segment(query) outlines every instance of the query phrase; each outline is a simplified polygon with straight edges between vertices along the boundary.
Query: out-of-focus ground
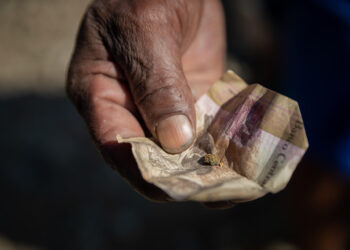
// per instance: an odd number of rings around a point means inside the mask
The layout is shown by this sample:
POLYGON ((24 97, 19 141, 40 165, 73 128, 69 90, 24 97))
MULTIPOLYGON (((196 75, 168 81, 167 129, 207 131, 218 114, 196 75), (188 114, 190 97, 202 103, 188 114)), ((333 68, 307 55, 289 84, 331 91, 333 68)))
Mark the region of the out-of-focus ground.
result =
MULTIPOLYGON (((289 188, 285 191, 223 211, 209 210, 199 204, 190 202, 161 204, 148 201, 135 192, 122 178, 111 170, 102 160, 89 137, 82 120, 64 95, 65 73, 73 47, 80 20, 89 1, 83 0, 64 1, 60 0, 1 0, 0 5, 0 221, 0 250, 51 249, 224 249, 246 249, 287 250, 298 249, 297 238, 298 229, 295 220, 292 202, 288 197, 289 188)), ((272 19, 265 16, 262 5, 264 1, 226 0, 224 4, 227 15, 228 45, 230 56, 229 65, 249 82, 258 81, 271 88, 278 87, 276 79, 279 68, 279 56, 273 48, 278 47, 278 24, 271 26, 272 19)), ((268 1, 272 6, 281 5, 278 1, 268 1)), ((278 15, 273 17, 278 20, 278 15)))
POLYGON ((1 0, 0 5, 0 95, 15 95, 27 93, 49 93, 53 94, 58 91, 62 93, 62 87, 65 80, 65 73, 70 56, 73 49, 75 36, 79 25, 80 20, 89 1, 87 0, 75 0, 71 1, 59 0, 53 0, 49 1, 41 0, 1 0))
MULTIPOLYGON (((75 0, 71 1, 57 0, 46 1, 42 0, 0 0, 0 96, 16 96, 31 93, 55 95, 63 93, 67 67, 74 45, 75 37, 83 14, 90 1, 86 0, 75 0)), ((255 72, 260 67, 255 67, 255 71, 251 70, 251 65, 267 65, 268 70, 263 70, 261 80, 268 80, 272 75, 271 71, 276 70, 265 60, 272 57, 270 51, 273 45, 269 23, 260 12, 262 0, 248 1, 237 0, 233 1, 224 0, 228 21, 229 50, 235 49, 235 57, 246 59, 254 58, 254 62, 248 61, 247 63, 230 56, 228 63, 228 68, 233 68, 248 80, 256 81, 255 72), (264 59, 264 63, 258 61, 264 59)))

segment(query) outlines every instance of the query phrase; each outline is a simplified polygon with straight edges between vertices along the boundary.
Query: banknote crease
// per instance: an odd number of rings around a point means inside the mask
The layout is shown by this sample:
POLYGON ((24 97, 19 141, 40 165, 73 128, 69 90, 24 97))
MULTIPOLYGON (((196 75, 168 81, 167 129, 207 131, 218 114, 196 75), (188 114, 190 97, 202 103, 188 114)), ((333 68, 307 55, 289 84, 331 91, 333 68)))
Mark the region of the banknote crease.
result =
POLYGON ((132 151, 142 175, 145 180, 157 186, 177 201, 192 200, 204 202, 230 200, 241 202, 258 198, 269 192, 276 193, 286 186, 308 146, 307 139, 300 111, 297 102, 257 84, 248 85, 232 71, 228 71, 224 76, 211 87, 206 94, 199 99, 196 104, 197 138, 193 146, 181 153, 175 155, 166 153, 156 142, 149 138, 134 138, 124 139, 118 136, 118 143, 132 143, 132 151), (205 164, 203 160, 207 154, 211 154, 218 158, 218 166, 205 164))

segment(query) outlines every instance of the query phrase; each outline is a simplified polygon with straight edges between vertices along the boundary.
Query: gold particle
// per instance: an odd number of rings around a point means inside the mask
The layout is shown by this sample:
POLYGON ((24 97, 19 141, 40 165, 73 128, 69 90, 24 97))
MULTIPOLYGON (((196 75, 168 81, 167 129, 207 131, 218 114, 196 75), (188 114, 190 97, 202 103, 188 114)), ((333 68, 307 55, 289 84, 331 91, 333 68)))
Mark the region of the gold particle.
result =
POLYGON ((223 166, 223 162, 216 156, 212 154, 208 154, 204 156, 204 163, 212 166, 218 166, 222 167, 223 166))

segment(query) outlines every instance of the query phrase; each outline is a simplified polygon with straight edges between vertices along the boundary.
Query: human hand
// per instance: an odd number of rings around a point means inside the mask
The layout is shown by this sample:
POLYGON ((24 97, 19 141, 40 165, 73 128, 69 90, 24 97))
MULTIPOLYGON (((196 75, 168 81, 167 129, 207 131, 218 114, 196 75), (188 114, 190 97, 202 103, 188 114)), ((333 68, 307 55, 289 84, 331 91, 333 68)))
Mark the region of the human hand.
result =
POLYGON ((219 0, 193 0, 189 1, 153 0, 142 1, 130 0, 95 0, 88 9, 81 25, 74 53, 70 65, 67 82, 67 93, 83 117, 98 148, 106 160, 141 193, 151 199, 160 200, 168 199, 164 193, 142 179, 132 156, 129 145, 119 144, 115 141, 117 133, 125 138, 151 135, 158 140, 164 150, 170 153, 178 153, 189 147, 195 139, 196 122, 194 104, 195 100, 204 93, 220 76, 224 69, 225 37, 222 7, 219 0))

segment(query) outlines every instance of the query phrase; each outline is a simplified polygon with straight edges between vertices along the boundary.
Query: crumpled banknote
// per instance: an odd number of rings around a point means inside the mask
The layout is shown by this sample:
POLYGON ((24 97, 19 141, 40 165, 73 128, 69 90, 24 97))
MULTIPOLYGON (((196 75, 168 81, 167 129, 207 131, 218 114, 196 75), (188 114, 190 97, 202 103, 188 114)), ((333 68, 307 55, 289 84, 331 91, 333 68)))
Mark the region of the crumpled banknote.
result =
POLYGON ((151 138, 134 138, 124 139, 117 135, 118 143, 132 143, 132 151, 142 175, 144 179, 160 188, 176 201, 190 200, 206 202, 229 200, 240 202, 252 200, 260 197, 269 192, 275 193, 281 190, 286 186, 299 162, 308 147, 308 143, 300 111, 297 102, 257 84, 248 85, 232 71, 228 71, 196 103, 197 138, 194 144, 187 150, 179 154, 168 154, 151 138), (219 159, 216 164, 208 164, 204 161, 209 154, 219 159))

